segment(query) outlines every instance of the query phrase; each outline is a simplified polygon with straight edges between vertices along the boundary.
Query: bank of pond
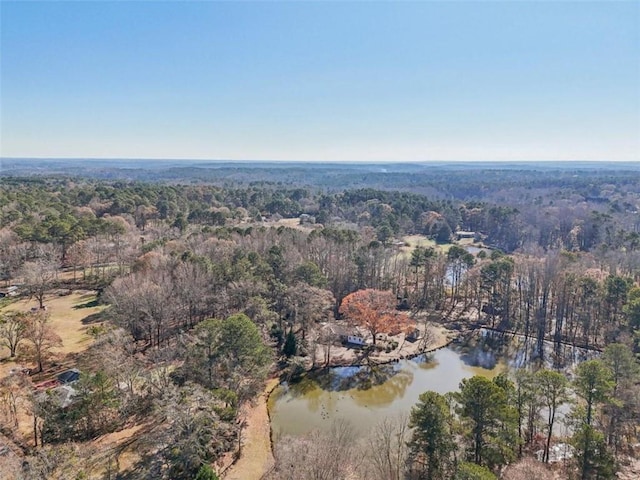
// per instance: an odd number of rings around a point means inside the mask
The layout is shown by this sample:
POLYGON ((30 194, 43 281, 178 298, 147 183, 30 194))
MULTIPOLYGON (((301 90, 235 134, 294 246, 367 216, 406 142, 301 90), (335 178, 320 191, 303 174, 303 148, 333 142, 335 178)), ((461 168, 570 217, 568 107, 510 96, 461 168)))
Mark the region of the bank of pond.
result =
POLYGON ((535 339, 497 333, 481 329, 462 341, 409 360, 403 359, 388 364, 373 366, 353 366, 335 367, 309 372, 296 382, 282 382, 271 394, 268 405, 273 436, 305 434, 315 429, 328 429, 334 420, 346 419, 358 432, 365 433, 381 419, 409 413, 421 394, 429 389, 442 394, 458 390, 461 380, 477 375, 492 378, 503 372, 513 368, 521 368, 532 362, 537 362, 549 368, 559 368, 570 375, 576 363, 597 356, 598 352, 565 345, 560 348, 550 343, 544 345, 545 356, 542 361, 533 354, 536 348, 535 339))

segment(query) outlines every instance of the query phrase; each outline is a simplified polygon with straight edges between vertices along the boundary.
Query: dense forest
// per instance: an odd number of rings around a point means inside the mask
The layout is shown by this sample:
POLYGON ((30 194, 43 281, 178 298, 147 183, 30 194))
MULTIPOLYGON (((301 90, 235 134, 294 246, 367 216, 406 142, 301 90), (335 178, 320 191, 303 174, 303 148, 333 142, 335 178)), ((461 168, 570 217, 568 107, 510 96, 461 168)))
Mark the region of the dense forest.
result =
POLYGON ((636 165, 506 166, 344 165, 228 165, 178 166, 98 164, 74 171, 73 163, 45 164, 37 174, 9 161, 0 179, 0 340, 4 344, 0 386, 1 478, 197 479, 252 478, 234 470, 233 461, 242 455, 246 413, 264 391, 267 379, 297 381, 307 370, 329 368, 332 351, 345 346, 331 324, 356 329, 371 340, 352 362, 385 372, 377 353, 394 354, 394 341, 378 340, 380 334, 408 335, 415 325, 437 326, 462 339, 481 328, 491 349, 499 350, 509 338, 522 338, 527 347, 519 362, 491 380, 477 375, 462 381, 457 391, 442 394, 427 390, 404 418, 383 419, 365 435, 355 435, 345 422, 298 437, 274 438, 272 466, 254 478, 293 479, 440 479, 611 478, 637 460, 640 411, 640 171, 636 165), (85 310, 76 345, 63 326, 85 310), (573 454, 554 464, 549 451, 557 444, 569 445, 573 454), (70 387, 63 391, 58 376, 65 371, 80 372, 70 387), (560 410, 569 433, 562 439, 553 428, 560 410), (591 354, 578 362, 568 346, 591 354), (80 299, 67 313, 58 302, 80 299))

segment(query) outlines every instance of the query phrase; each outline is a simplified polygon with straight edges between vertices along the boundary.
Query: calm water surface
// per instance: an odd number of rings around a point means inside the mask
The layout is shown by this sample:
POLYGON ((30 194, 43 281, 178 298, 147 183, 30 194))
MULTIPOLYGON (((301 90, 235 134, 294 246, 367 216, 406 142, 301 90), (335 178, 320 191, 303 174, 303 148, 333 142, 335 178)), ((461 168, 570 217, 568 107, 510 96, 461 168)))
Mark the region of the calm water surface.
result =
POLYGON ((444 348, 428 356, 377 367, 373 369, 365 367, 340 367, 313 374, 294 384, 282 384, 275 389, 269 400, 271 423, 274 436, 290 434, 301 434, 319 428, 328 428, 334 419, 347 419, 359 432, 367 431, 382 418, 409 412, 421 393, 430 390, 445 393, 457 390, 461 380, 478 374, 491 378, 506 368, 502 363, 495 364, 495 358, 480 358, 476 355, 471 359, 452 348, 444 348), (471 365, 483 364, 491 368, 476 367, 471 365))

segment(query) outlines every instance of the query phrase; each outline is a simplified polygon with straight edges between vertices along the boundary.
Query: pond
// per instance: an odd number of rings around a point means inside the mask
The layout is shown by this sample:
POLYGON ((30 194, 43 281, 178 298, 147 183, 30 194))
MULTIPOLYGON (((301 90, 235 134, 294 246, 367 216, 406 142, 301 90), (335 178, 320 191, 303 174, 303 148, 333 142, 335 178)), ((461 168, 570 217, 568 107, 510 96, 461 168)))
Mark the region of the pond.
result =
MULTIPOLYGON (((491 378, 508 369, 525 367, 533 361, 540 367, 540 360, 535 353, 537 343, 534 338, 495 332, 481 328, 459 345, 447 347, 417 358, 375 367, 338 367, 309 373, 299 382, 279 385, 270 396, 268 405, 273 435, 300 435, 315 429, 329 428, 333 420, 347 419, 359 433, 365 433, 383 418, 407 414, 417 402, 420 394, 428 390, 444 393, 456 391, 462 379, 477 375, 491 378)), ((575 366, 580 362, 597 357, 599 352, 568 345, 557 345, 545 340, 543 344, 544 354, 543 366, 564 372, 570 377, 575 366)), ((570 408, 566 404, 560 411, 557 429, 562 427, 562 416, 570 408)))
POLYGON ((457 390, 461 380, 476 375, 481 375, 492 378, 505 369, 506 365, 490 352, 479 350, 464 351, 453 347, 447 347, 428 355, 375 367, 338 367, 309 374, 299 382, 292 384, 283 383, 274 390, 268 401, 273 435, 299 435, 315 429, 328 428, 335 419, 347 419, 359 432, 366 432, 381 419, 409 413, 412 406, 417 403, 419 395, 428 390, 445 393, 457 390))

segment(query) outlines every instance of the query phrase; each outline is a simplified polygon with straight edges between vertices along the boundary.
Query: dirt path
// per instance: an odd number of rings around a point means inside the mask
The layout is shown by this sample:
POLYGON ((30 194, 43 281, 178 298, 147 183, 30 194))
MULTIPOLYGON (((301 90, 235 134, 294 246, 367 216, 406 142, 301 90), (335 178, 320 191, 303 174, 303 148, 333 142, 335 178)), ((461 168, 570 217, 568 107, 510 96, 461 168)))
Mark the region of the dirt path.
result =
POLYGON ((244 439, 240 458, 227 472, 223 478, 227 480, 260 480, 265 473, 274 465, 274 459, 272 453, 270 439, 270 423, 267 408, 267 402, 269 394, 278 384, 278 379, 270 379, 267 383, 265 390, 259 397, 254 405, 243 410, 243 416, 246 422, 246 426, 243 432, 244 439))

